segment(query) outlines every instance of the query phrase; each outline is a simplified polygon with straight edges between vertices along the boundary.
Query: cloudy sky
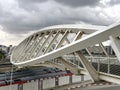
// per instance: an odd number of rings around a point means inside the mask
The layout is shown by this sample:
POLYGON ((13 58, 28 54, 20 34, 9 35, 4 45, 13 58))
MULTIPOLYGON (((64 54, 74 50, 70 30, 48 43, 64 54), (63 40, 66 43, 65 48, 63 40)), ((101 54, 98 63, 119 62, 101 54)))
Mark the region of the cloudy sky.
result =
POLYGON ((0 44, 9 46, 7 45, 13 44, 11 45, 16 45, 27 36, 32 33, 32 32, 44 27, 53 25, 64 24, 86 24, 103 25, 107 26, 120 20, 120 0, 0 0, 0 44))

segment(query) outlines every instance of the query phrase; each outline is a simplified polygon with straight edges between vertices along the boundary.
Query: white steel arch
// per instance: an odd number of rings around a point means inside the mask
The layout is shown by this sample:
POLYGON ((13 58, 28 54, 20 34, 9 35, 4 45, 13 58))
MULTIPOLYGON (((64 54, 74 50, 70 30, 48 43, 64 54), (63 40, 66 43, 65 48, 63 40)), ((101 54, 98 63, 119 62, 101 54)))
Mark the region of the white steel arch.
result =
MULTIPOLYGON (((47 64, 54 65, 52 66, 57 66, 57 64, 50 63, 53 59, 57 59, 67 66, 72 71, 78 74, 80 69, 75 70, 76 66, 71 66, 71 64, 65 60, 64 55, 69 54, 73 54, 78 56, 84 67, 88 73, 91 77, 93 81, 97 81, 99 80, 98 73, 92 66, 84 56, 81 52, 80 50, 85 49, 87 50, 90 55, 91 55, 88 49, 87 48, 94 45, 99 44, 102 48, 104 53, 108 56, 108 55, 104 48, 102 44, 102 42, 109 40, 111 41, 111 45, 119 61, 120 59, 120 42, 119 38, 120 34, 120 23, 116 23, 107 27, 100 26, 86 25, 61 25, 53 26, 41 29, 28 37, 19 44, 12 52, 11 59, 11 63, 17 66, 21 67, 41 63, 47 66, 47 64)), ((61 66, 59 65, 58 65, 59 67, 61 66)))
MULTIPOLYGON (((37 63, 43 62, 46 61, 50 61, 48 60, 53 59, 61 56, 67 54, 83 49, 93 45, 98 44, 104 41, 109 40, 109 37, 112 36, 113 38, 118 37, 119 37, 120 33, 120 27, 119 23, 117 24, 115 24, 108 27, 101 27, 89 25, 90 26, 80 25, 61 25, 49 27, 42 29, 39 31, 28 37, 17 46, 13 51, 11 57, 11 63, 15 65, 22 66, 31 65, 37 63), (51 42, 54 44, 56 42, 53 38, 50 43, 49 41, 50 37, 53 37, 54 39, 56 33, 57 35, 58 33, 57 37, 61 34, 64 36, 62 37, 67 37, 69 35, 67 34, 75 33, 79 33, 79 31, 83 32, 88 35, 85 37, 83 37, 75 41, 54 50, 50 50, 52 51, 48 53, 44 53, 44 52, 40 54, 39 50, 43 49, 44 48, 42 47, 47 48, 45 50, 49 49, 47 47, 51 48, 49 46, 49 45, 51 42), (30 55, 35 53, 29 52, 31 51, 27 49, 33 49, 37 47, 35 46, 38 46, 36 51, 38 50, 39 53, 38 54, 37 56, 33 55, 33 57, 27 57, 30 55), (45 47, 44 46, 42 45, 45 45, 45 47), (45 38, 45 42, 44 40, 45 38), (54 41, 53 43, 52 41, 54 41), (40 48, 41 46, 42 48, 40 48), (53 33, 53 36, 52 35, 53 33), (65 33, 65 36, 64 35, 65 33), (48 43, 48 46, 47 45, 48 43)), ((63 42, 65 38, 63 38, 62 41, 63 42)), ((60 44, 59 41, 58 44, 60 44)), ((62 42, 61 44, 63 44, 62 42)))
MULTIPOLYGON (((52 57, 51 55, 52 53, 56 53, 57 51, 64 50, 64 48, 66 48, 66 46, 67 46, 68 49, 69 45, 71 46, 72 45, 75 44, 76 41, 74 41, 74 43, 72 42, 70 44, 67 45, 64 45, 64 47, 63 46, 61 47, 62 44, 63 44, 63 42, 65 42, 66 39, 67 39, 68 34, 76 34, 77 37, 77 33, 79 33, 79 32, 84 32, 84 34, 88 35, 90 34, 97 31, 97 30, 100 30, 106 27, 103 27, 103 26, 92 26, 92 25, 88 25, 86 26, 86 25, 57 25, 57 26, 51 26, 51 27, 47 27, 47 28, 45 28, 38 31, 39 31, 33 34, 34 34, 26 38, 25 40, 22 41, 19 45, 15 47, 15 49, 13 51, 11 56, 11 63, 15 65, 18 65, 18 66, 26 66, 26 65, 30 65, 30 64, 32 65, 32 64, 35 64, 36 63, 36 60, 38 60, 37 63, 43 62, 58 57, 62 56, 59 54, 60 56, 57 55, 52 55, 55 56, 55 57, 52 58, 48 57, 48 60, 46 56, 50 55, 52 57), (56 42, 56 47, 54 48, 55 49, 48 53, 48 49, 51 49, 52 46, 55 45, 56 42), (43 49, 43 47, 47 49, 45 49, 45 52, 42 53, 42 54, 39 54, 40 53, 39 51, 41 51, 41 49, 43 49), (36 52, 33 53, 30 51, 36 49, 36 52), (62 35, 61 41, 57 39, 60 39, 59 35, 62 35), (43 60, 41 60, 43 57, 46 57, 46 59, 43 60), (32 53, 32 57, 28 57, 30 55, 31 56, 32 53), (51 39, 51 42, 49 42, 50 40, 47 39, 51 39), (39 54, 39 55, 37 55, 35 56, 35 54, 39 54), (44 44, 48 44, 48 46, 44 44), (58 44, 59 46, 57 46, 58 44), (38 51, 38 53, 36 53, 38 51), (62 48, 62 49, 59 48, 62 48), (55 35, 57 35, 55 36, 55 35), (58 48, 58 47, 60 47, 58 48), (64 35, 65 34, 65 35, 64 35), (52 37, 53 37, 53 38, 52 37), (64 39, 65 39, 65 40, 64 39), (61 44, 61 45, 60 45, 61 44), (37 49, 38 48, 38 49, 37 49), (27 57, 28 57, 28 58, 27 57)), ((77 50, 71 50, 70 53, 74 52, 75 51, 81 50, 76 48, 77 50)), ((69 52, 67 53, 67 50, 65 54, 62 54, 62 55, 69 54, 69 52)))

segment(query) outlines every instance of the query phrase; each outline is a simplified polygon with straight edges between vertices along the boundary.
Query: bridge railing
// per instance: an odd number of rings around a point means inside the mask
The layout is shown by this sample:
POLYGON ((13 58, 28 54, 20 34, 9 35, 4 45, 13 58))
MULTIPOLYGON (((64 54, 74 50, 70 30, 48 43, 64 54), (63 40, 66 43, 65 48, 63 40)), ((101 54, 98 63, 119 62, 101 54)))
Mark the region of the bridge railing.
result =
MULTIPOLYGON (((87 56, 86 56, 86 57, 92 65, 96 70, 96 71, 101 72, 102 72, 115 75, 119 75, 120 77, 120 63, 117 58, 118 57, 112 57, 114 56, 110 57, 102 57, 98 56, 100 57, 96 56, 95 57, 87 56)), ((79 60, 79 58, 75 56, 71 55, 64 55, 64 59, 65 57, 69 62, 81 67, 84 68, 79 60)))

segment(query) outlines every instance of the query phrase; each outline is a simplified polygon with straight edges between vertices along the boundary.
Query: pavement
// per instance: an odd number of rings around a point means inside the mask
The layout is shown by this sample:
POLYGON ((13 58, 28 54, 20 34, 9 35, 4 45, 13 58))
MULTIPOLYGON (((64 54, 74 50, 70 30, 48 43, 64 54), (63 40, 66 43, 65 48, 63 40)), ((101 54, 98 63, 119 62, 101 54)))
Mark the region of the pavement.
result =
POLYGON ((80 88, 70 89, 73 90, 120 90, 120 85, 107 85, 103 86, 93 86, 84 88, 80 88))
POLYGON ((91 81, 85 81, 87 82, 77 83, 72 84, 61 86, 60 86, 54 89, 55 90, 120 90, 120 85, 118 85, 111 83, 105 82, 101 81, 103 82, 91 83, 91 81))
POLYGON ((55 90, 68 90, 72 88, 75 88, 79 86, 84 85, 91 83, 93 82, 91 80, 87 80, 89 81, 79 82, 66 85, 59 86, 54 89, 55 90))

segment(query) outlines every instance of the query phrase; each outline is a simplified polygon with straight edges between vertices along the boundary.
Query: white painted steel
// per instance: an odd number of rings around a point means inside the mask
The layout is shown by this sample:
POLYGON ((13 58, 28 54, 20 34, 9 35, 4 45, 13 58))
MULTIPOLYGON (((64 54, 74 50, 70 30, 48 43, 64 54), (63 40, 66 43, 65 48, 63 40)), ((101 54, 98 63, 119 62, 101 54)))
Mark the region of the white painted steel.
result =
MULTIPOLYGON (((106 28, 104 27, 105 28, 101 27, 103 28, 98 27, 100 28, 97 27, 95 31, 95 26, 93 31, 93 27, 91 28, 86 27, 88 26, 84 27, 84 28, 77 25, 76 24, 76 28, 74 24, 73 27, 71 26, 68 27, 68 25, 64 26, 61 25, 60 27, 51 27, 43 29, 41 29, 41 32, 55 31, 62 30, 63 33, 64 31, 69 30, 75 32, 83 31, 84 33, 88 33, 90 34, 89 35, 78 40, 67 45, 65 45, 65 46, 54 50, 50 52, 45 54, 38 57, 33 58, 28 60, 25 60, 21 62, 19 59, 17 63, 16 61, 18 60, 16 60, 17 58, 14 59, 14 54, 15 54, 17 53, 14 53, 14 50, 11 56, 11 63, 18 66, 24 66, 31 65, 42 62, 51 60, 52 59, 59 57, 63 55, 67 54, 80 50, 89 46, 97 44, 102 42, 108 40, 110 35, 114 36, 115 37, 119 36, 120 34, 120 27, 119 22, 118 24, 112 25, 106 28), (89 33, 91 33, 92 31, 92 34, 89 33), (96 31, 97 30, 99 31, 96 31)), ((19 48, 19 45, 18 46, 19 48)))
MULTIPOLYGON (((25 55, 30 54, 28 53, 30 52, 26 53, 27 51, 30 47, 31 46, 35 44, 30 45, 26 45, 29 47, 24 46, 26 47, 21 56, 20 54, 19 57, 18 56, 17 58, 13 55, 17 53, 16 50, 17 52, 17 48, 19 48, 19 44, 16 49, 13 50, 11 57, 11 63, 15 65, 22 66, 31 65, 36 63, 40 63, 42 60, 42 62, 45 61, 61 56, 65 54, 66 54, 76 51, 76 50, 77 49, 72 48, 75 50, 71 50, 71 49, 71 47, 70 48, 70 49, 69 49, 68 45, 69 46, 72 46, 73 48, 76 44, 75 42, 73 43, 69 43, 71 44, 66 45, 63 47, 62 48, 54 49, 56 50, 49 52, 51 53, 46 53, 37 57, 31 58, 26 58, 25 60, 24 56, 27 56, 25 55), (69 50, 71 51, 68 51, 70 52, 64 50, 65 48, 69 50), (62 54, 60 54, 64 51, 62 50, 66 51, 62 54), (54 55, 52 54, 57 53, 54 55), (67 47, 68 48, 65 47, 65 46, 67 46, 67 47), (23 61, 22 59, 23 57, 23 61)), ((32 35, 26 38, 27 39, 31 38, 31 36, 33 36, 33 37, 37 34, 43 34, 45 33, 47 35, 46 33, 51 32, 55 32, 56 34, 58 30, 59 31, 62 32, 60 33, 65 32, 69 30, 69 33, 78 33, 80 31, 84 32, 85 34, 89 34, 101 29, 106 28, 104 27, 92 26, 88 25, 90 26, 80 25, 62 25, 60 26, 60 25, 58 26, 50 27, 42 29, 38 32, 33 34, 34 35, 32 35)), ((77 46, 76 48, 79 47, 78 45, 77 46)), ((78 48, 77 50, 81 50, 78 48)), ((22 41, 20 44, 21 46, 22 41)))
MULTIPOLYGON (((109 40, 111 40, 113 45, 112 46, 113 50, 115 51, 116 55, 120 61, 120 56, 119 58, 120 52, 120 45, 119 40, 114 40, 117 39, 115 38, 120 36, 120 23, 116 23, 107 27, 87 25, 61 25, 53 26, 41 29, 41 30, 28 37, 19 44, 13 51, 11 57, 11 63, 17 66, 23 67, 24 66, 32 65, 40 63, 45 64, 47 60, 47 62, 51 61, 56 58, 63 57, 63 55, 74 53, 79 51, 83 49, 85 49, 88 51, 89 55, 93 57, 90 51, 87 49, 86 48, 93 46, 97 45, 95 44, 100 44, 104 53, 108 56, 102 44, 102 42, 109 40), (39 41, 38 45, 34 44, 36 43, 36 35, 37 36, 37 38, 43 38, 43 39, 39 41), (75 34, 73 40, 67 38, 71 34, 75 34), (49 41, 49 38, 52 36, 53 39, 49 41), (112 36, 113 38, 109 37, 112 36), (43 34, 44 36, 44 37, 42 36, 43 34), (62 37, 62 38, 60 37, 61 35, 62 37), (39 36, 38 36, 37 35, 39 34, 39 36)), ((93 70, 91 65, 87 62, 85 60, 85 58, 81 58, 83 56, 80 56, 80 57, 81 61, 85 61, 85 62, 82 64, 87 67, 86 69, 94 81, 95 81, 99 80, 100 76, 95 70, 93 70)), ((83 71, 79 68, 76 67, 76 72, 81 74, 83 71), (80 69, 80 71, 77 70, 80 69)), ((57 68, 57 64, 50 64, 56 66, 57 68)), ((45 65, 49 66, 48 63, 45 65)), ((66 65, 68 65, 67 62, 66 65)), ((63 64, 65 64, 64 62, 63 64)), ((60 66, 62 66, 61 64, 60 66)))
POLYGON ((110 38, 111 42, 110 42, 113 49, 116 54, 119 61, 120 61, 120 39, 112 37, 111 35, 110 38))
POLYGON ((106 56, 109 57, 109 55, 105 49, 104 45, 101 43, 99 44, 106 56))
POLYGON ((99 78, 98 73, 95 69, 89 62, 85 56, 79 51, 79 53, 77 50, 76 54, 77 54, 79 59, 88 73, 94 83, 94 81, 99 81, 99 78))

